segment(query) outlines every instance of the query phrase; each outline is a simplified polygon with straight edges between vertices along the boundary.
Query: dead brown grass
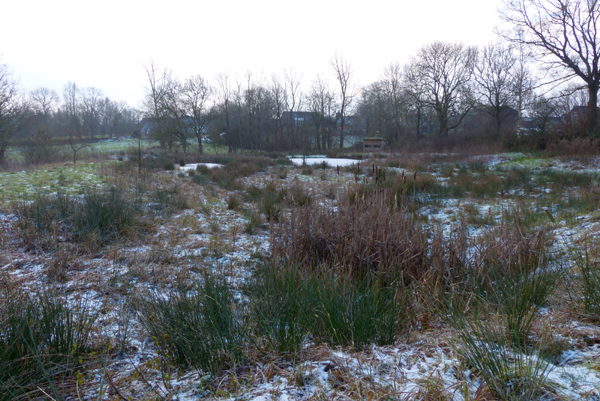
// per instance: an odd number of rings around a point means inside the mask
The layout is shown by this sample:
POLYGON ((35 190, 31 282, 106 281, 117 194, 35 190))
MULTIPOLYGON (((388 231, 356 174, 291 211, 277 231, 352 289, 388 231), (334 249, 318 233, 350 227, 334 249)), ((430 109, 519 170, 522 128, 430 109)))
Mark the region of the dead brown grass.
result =
POLYGON ((341 200, 337 207, 308 207, 292 209, 290 213, 282 217, 279 225, 273 227, 271 235, 273 239, 273 254, 288 261, 305 266, 325 266, 359 277, 371 272, 389 276, 401 273, 407 277, 420 277, 428 267, 428 245, 425 233, 410 215, 390 210, 385 204, 383 198, 373 197, 352 203, 347 200, 341 200))

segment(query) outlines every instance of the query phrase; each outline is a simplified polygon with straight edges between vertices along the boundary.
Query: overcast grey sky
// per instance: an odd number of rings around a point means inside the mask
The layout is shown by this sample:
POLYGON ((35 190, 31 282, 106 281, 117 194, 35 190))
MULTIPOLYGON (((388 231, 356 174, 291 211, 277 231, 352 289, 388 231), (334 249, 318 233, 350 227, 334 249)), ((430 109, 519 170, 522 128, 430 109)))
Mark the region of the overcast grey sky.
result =
POLYGON ((70 80, 83 87, 94 86, 114 100, 124 100, 137 107, 143 94, 145 75, 142 63, 151 58, 159 65, 169 67, 176 76, 183 78, 193 74, 200 74, 211 80, 219 73, 228 72, 233 76, 249 70, 256 76, 269 76, 291 68, 303 74, 303 80, 306 85, 318 74, 334 78, 329 61, 336 51, 352 63, 356 84, 365 85, 379 78, 384 67, 395 61, 405 64, 421 45, 437 40, 462 42, 469 45, 483 45, 494 39, 494 27, 499 21, 496 0, 369 0, 358 2, 334 0, 305 0, 299 1, 249 0, 172 0, 168 1, 110 0, 92 2, 83 0, 15 0, 4 2, 0 19, 0 52, 2 62, 9 64, 22 86, 30 90, 44 85, 62 94, 62 88, 70 80))

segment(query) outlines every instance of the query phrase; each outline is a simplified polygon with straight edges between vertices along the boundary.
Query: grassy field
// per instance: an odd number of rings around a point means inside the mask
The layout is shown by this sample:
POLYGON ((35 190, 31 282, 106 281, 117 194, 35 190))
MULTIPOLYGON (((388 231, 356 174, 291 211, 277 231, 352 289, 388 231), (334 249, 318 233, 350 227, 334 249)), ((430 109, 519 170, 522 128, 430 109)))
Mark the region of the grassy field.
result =
POLYGON ((476 400, 600 400, 600 265, 598 251, 600 224, 600 157, 550 157, 528 154, 388 154, 357 160, 355 165, 336 168, 333 160, 318 164, 294 166, 287 158, 253 154, 170 155, 148 151, 142 167, 127 151, 128 144, 99 143, 97 153, 125 156, 91 162, 57 164, 0 173, 0 399, 145 399, 476 400), (217 163, 222 167, 177 170, 182 157, 186 163, 217 163))
MULTIPOLYGON (((155 148, 159 146, 158 141, 144 138, 140 142, 137 138, 124 137, 123 138, 99 139, 89 143, 78 152, 77 158, 81 160, 97 159, 101 160, 110 157, 118 158, 126 154, 136 152, 139 146, 142 150, 146 150, 150 148, 155 148)), ((22 164, 26 162, 26 153, 31 151, 31 147, 19 146, 8 146, 6 153, 7 161, 12 164, 22 164)), ((50 149, 52 154, 61 161, 67 162, 73 160, 73 151, 68 143, 64 143, 60 145, 53 145, 49 143, 45 145, 50 149)), ((204 143, 204 152, 208 154, 223 154, 228 152, 227 147, 217 145, 208 144, 204 143)), ((190 144, 191 149, 196 150, 198 145, 190 144)), ((81 146, 78 144, 77 149, 81 146)))

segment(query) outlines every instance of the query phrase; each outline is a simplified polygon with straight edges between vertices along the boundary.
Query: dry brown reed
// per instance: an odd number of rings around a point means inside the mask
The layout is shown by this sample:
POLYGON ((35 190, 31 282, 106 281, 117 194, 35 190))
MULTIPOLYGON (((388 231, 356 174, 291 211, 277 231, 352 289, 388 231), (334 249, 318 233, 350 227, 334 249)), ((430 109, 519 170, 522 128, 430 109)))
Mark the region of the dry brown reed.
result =
POLYGON ((498 271, 504 275, 511 276, 518 274, 526 273, 525 269, 530 272, 542 266, 547 260, 546 250, 547 246, 546 229, 542 227, 536 230, 526 230, 515 223, 508 221, 486 232, 476 240, 472 260, 472 264, 479 274, 484 274, 486 266, 494 265, 498 271))
POLYGON ((273 255, 304 266, 326 266, 360 277, 369 272, 375 272, 385 275, 394 275, 401 272, 408 277, 419 277, 427 267, 426 257, 428 245, 425 233, 411 215, 390 210, 380 197, 371 197, 351 204, 347 199, 341 199, 337 207, 322 206, 306 208, 296 208, 282 218, 280 224, 273 227, 273 255))

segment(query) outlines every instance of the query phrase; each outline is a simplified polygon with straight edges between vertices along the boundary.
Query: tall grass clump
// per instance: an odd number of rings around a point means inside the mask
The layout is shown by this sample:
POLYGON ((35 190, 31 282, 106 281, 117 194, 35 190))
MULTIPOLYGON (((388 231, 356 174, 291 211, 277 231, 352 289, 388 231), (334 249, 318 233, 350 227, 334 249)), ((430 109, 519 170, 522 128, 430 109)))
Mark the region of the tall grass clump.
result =
POLYGON ((141 212, 139 206, 125 195, 124 191, 113 187, 107 192, 92 192, 81 198, 75 198, 62 195, 39 195, 30 203, 23 203, 19 208, 18 213, 20 217, 19 227, 25 242, 31 245, 46 248, 54 248, 59 237, 64 240, 87 244, 93 247, 103 246, 125 236, 131 234, 141 212))
POLYGON ((299 351, 303 343, 311 332, 314 319, 313 304, 318 303, 307 296, 312 293, 311 288, 313 281, 311 275, 306 275, 301 269, 266 263, 258 267, 253 278, 246 289, 250 299, 249 308, 250 321, 255 325, 259 348, 265 348, 283 354, 294 353, 299 351))
POLYGON ((281 214, 282 204, 287 196, 287 190, 284 188, 278 188, 274 182, 270 182, 261 187, 253 185, 246 189, 246 199, 259 203, 259 208, 267 220, 279 221, 279 218, 281 214))
POLYGON ((337 275, 327 270, 308 272, 296 265, 290 264, 275 265, 267 264, 259 269, 252 283, 248 288, 250 304, 249 319, 255 325, 258 340, 264 343, 264 348, 272 350, 284 355, 297 353, 306 341, 311 340, 315 342, 352 347, 359 349, 374 343, 380 345, 388 345, 393 343, 401 333, 407 330, 411 322, 408 291, 402 289, 399 280, 386 283, 371 274, 364 278, 357 280, 337 275))
POLYGON ((176 365, 195 368, 207 372, 215 373, 231 367, 243 359, 246 342, 246 332, 242 326, 241 315, 234 304, 232 292, 225 281, 206 274, 203 281, 188 288, 181 284, 165 295, 157 292, 149 292, 138 300, 136 307, 141 319, 142 324, 159 347, 165 357, 173 361, 176 365))
POLYGON ((455 316, 455 323, 461 343, 459 351, 466 369, 470 370, 484 381, 488 391, 498 400, 534 400, 543 399, 553 394, 552 384, 546 379, 551 367, 545 360, 534 354, 527 354, 513 348, 504 335, 504 328, 490 321, 490 316, 486 314, 474 313, 467 317, 459 318, 455 316))
POLYGON ((412 319, 409 304, 409 290, 404 288, 400 280, 385 282, 377 279, 376 275, 370 275, 358 280, 338 276, 329 272, 323 272, 314 283, 310 297, 316 301, 314 306, 316 319, 313 331, 315 339, 335 345, 350 346, 357 350, 374 343, 378 345, 388 345, 393 344, 400 334, 408 329, 412 319))
POLYGON ((532 345, 531 332, 535 320, 539 315, 539 311, 544 305, 554 289, 561 272, 547 270, 544 265, 532 270, 530 266, 524 266, 509 273, 498 263, 491 265, 486 265, 483 275, 476 278, 475 289, 476 299, 501 317, 502 323, 505 328, 505 336, 514 348, 526 351, 528 347, 532 345))
POLYGON ((77 370, 86 354, 91 351, 91 334, 94 317, 84 305, 70 306, 54 293, 49 291, 34 296, 30 296, 4 290, 0 296, 0 400, 41 399, 50 394, 54 399, 62 399, 74 390, 77 370))
POLYGON ((198 183, 214 183, 226 189, 242 189, 242 185, 239 181, 239 178, 248 177, 260 171, 264 171, 269 166, 273 164, 272 160, 263 156, 251 155, 229 156, 216 155, 208 156, 202 157, 202 162, 208 162, 222 164, 222 167, 209 169, 202 166, 198 166, 196 176, 192 179, 198 183))
POLYGON ((176 185, 170 187, 158 189, 151 194, 152 206, 154 209, 162 212, 172 212, 187 209, 189 205, 188 199, 181 187, 176 185))
POLYGON ((587 249, 584 252, 576 255, 576 264, 580 274, 581 291, 583 311, 586 316, 593 320, 600 320, 600 263, 596 262, 591 259, 587 249))
POLYGON ((461 341, 459 351, 467 367, 482 378, 488 389, 499 400, 523 400, 540 399, 553 393, 552 387, 546 378, 550 368, 547 362, 543 360, 541 347, 534 337, 533 328, 542 308, 554 290, 561 275, 561 270, 549 269, 543 230, 530 234, 523 233, 518 226, 503 226, 490 231, 480 239, 476 256, 471 261, 469 274, 450 291, 440 298, 443 318, 455 328, 461 341))

